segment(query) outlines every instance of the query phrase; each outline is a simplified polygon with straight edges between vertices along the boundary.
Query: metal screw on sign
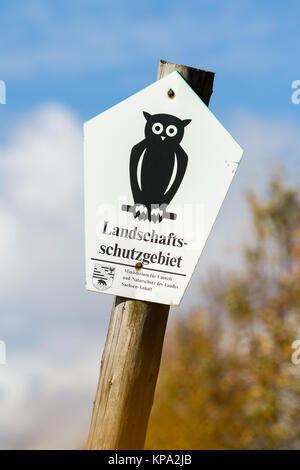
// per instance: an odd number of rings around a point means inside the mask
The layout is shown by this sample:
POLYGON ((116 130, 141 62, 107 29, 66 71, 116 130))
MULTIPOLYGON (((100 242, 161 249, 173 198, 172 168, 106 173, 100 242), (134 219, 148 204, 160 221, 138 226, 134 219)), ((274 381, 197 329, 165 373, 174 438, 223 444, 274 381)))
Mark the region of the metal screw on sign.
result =
POLYGON ((170 99, 174 99, 176 95, 174 91, 171 89, 169 89, 167 93, 167 94, 170 99))

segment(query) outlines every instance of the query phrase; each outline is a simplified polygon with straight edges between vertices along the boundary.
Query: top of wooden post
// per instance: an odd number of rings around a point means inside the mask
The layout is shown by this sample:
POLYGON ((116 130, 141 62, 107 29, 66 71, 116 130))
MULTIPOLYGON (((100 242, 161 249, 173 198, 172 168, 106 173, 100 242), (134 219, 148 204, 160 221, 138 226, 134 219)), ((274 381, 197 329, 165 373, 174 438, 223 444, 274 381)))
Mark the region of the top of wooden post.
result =
POLYGON ((158 72, 157 79, 158 80, 174 71, 178 71, 181 75, 207 106, 211 96, 213 92, 213 83, 215 74, 213 72, 191 67, 160 60, 158 72))

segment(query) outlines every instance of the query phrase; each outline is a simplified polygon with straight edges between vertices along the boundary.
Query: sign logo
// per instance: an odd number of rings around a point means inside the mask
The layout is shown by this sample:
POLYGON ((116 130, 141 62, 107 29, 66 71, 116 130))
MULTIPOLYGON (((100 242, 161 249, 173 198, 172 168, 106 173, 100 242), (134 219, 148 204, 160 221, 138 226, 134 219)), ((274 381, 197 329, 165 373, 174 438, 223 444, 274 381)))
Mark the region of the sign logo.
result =
POLYGON ((96 263, 94 267, 93 276, 93 284, 96 289, 100 290, 104 290, 108 289, 112 286, 114 278, 116 268, 107 265, 96 263))
POLYGON ((191 121, 191 119, 182 120, 170 114, 151 114, 144 112, 144 116, 146 120, 145 133, 145 138, 132 148, 130 159, 130 180, 132 193, 134 201, 134 206, 123 205, 122 210, 130 212, 139 220, 148 220, 154 222, 160 222, 164 219, 176 220, 176 214, 167 212, 166 209, 172 200, 180 186, 187 168, 188 156, 180 145, 180 143, 184 135, 184 129, 191 121))
POLYGON ((292 344, 292 349, 295 349, 291 357, 291 360, 294 365, 296 365, 300 364, 300 340, 295 340, 292 344))

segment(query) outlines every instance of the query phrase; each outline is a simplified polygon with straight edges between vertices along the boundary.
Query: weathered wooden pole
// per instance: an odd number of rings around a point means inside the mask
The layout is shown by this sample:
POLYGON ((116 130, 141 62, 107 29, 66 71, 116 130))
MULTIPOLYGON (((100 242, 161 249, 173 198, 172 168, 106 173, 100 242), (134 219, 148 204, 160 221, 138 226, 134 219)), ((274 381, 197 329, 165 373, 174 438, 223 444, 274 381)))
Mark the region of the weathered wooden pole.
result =
MULTIPOLYGON (((152 406, 159 368, 166 326, 168 318, 169 306, 148 302, 116 297, 112 311, 109 328, 102 358, 100 374, 94 405, 87 447, 88 449, 135 450, 143 449, 145 440, 148 422, 152 406)), ((213 88, 214 73, 181 65, 160 61, 157 80, 177 69, 201 99, 208 105, 213 88)))

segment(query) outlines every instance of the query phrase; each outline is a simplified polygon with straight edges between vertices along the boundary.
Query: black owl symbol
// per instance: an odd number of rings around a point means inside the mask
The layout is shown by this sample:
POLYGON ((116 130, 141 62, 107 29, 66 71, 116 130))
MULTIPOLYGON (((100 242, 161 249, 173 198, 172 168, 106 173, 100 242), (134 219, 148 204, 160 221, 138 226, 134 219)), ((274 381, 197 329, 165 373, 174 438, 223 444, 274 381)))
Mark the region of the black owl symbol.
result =
POLYGON ((165 218, 176 220, 176 214, 167 212, 166 209, 175 195, 182 181, 186 171, 188 160, 188 156, 180 145, 184 132, 185 127, 191 122, 191 119, 182 120, 173 115, 165 114, 151 114, 144 112, 143 114, 146 119, 145 134, 145 138, 132 148, 130 159, 130 180, 133 198, 135 204, 132 206, 123 205, 122 210, 132 212, 134 216, 141 220, 148 220, 154 222, 161 221, 165 218))

